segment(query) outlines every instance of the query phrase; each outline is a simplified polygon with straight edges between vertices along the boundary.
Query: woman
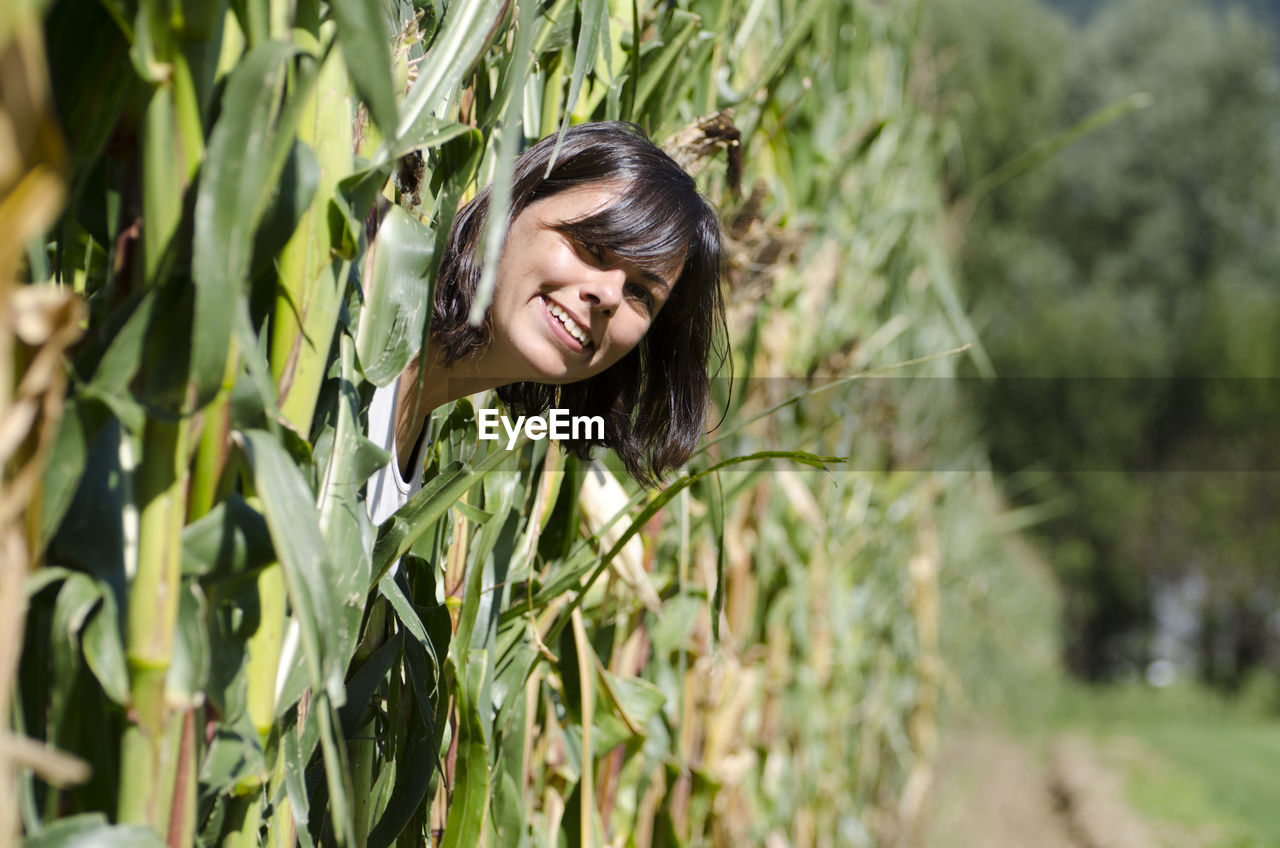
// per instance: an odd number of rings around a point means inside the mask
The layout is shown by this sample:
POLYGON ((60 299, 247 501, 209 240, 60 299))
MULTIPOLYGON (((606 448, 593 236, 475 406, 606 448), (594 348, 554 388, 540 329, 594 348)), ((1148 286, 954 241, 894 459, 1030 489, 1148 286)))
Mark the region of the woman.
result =
MULTIPOLYGON (((404 482, 403 469, 420 479, 422 462, 417 457, 425 417, 440 404, 493 387, 500 398, 522 414, 538 414, 555 405, 575 416, 602 416, 604 438, 563 441, 564 448, 583 458, 597 443, 614 449, 631 475, 648 486, 688 459, 702 434, 709 391, 708 371, 715 332, 725 326, 720 292, 721 240, 716 215, 681 168, 632 124, 608 122, 571 127, 552 162, 557 138, 550 135, 525 152, 515 163, 508 232, 498 268, 494 298, 483 323, 475 328, 466 321, 480 276, 481 240, 488 208, 488 188, 460 211, 448 239, 436 287, 430 344, 393 385, 379 391, 370 410, 370 435, 388 445, 396 459, 390 466, 401 502, 419 481, 404 482)), ((374 477, 370 498, 378 501, 380 485, 391 496, 389 483, 374 477)))

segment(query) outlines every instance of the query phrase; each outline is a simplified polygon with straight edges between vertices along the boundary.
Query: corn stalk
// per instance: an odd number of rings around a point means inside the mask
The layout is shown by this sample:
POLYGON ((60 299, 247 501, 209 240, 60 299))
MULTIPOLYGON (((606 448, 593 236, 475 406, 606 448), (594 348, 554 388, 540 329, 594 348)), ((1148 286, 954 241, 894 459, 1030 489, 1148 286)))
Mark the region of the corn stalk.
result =
MULTIPOLYGON (((928 356, 972 340, 939 254, 936 126, 911 98, 915 4, 889 7, 864 0, 478 2, 61 0, 46 11, 55 93, 71 145, 68 202, 56 227, 36 217, 51 275, 88 303, 87 336, 69 359, 69 411, 59 428, 31 551, 49 550, 23 591, 33 608, 12 726, 91 761, 95 777, 65 790, 26 773, 18 794, 24 832, 56 841, 83 832, 167 845, 620 845, 861 844, 891 840, 907 775, 926 773, 937 684, 934 589, 947 560, 932 540, 939 510, 959 485, 922 474, 880 472, 914 448, 832 425, 867 410, 908 409, 902 430, 932 432, 922 392, 903 382, 858 396, 856 380, 823 394, 781 381, 746 382, 734 395, 723 430, 664 491, 646 494, 621 481, 609 460, 583 464, 540 442, 488 453, 476 437, 476 398, 435 411, 424 488, 380 527, 367 520, 362 486, 389 457, 363 434, 368 400, 421 350, 438 249, 460 203, 493 180, 493 220, 503 220, 514 156, 533 139, 585 119, 634 119, 668 145, 722 208, 729 236, 737 375, 848 378, 871 366, 920 357, 929 375, 949 376, 956 362, 928 356)), ((479 308, 483 310, 504 234, 490 227, 479 308)))

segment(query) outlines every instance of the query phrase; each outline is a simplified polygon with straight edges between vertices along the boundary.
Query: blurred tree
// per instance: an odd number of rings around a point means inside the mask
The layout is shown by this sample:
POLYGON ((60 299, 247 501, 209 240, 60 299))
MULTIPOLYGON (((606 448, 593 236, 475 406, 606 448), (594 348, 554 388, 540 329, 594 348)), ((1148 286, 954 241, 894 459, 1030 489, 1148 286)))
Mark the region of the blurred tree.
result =
POLYGON ((940 103, 953 120, 960 147, 950 159, 962 274, 971 309, 1002 378, 979 395, 995 461, 1006 472, 1043 467, 1066 509, 1041 529, 1067 593, 1067 657, 1075 671, 1094 679, 1147 662, 1151 587, 1195 570, 1210 583, 1202 624, 1202 671, 1214 682, 1235 685, 1249 666, 1275 654, 1262 610, 1273 609, 1280 587, 1274 532, 1263 514, 1276 499, 1277 474, 1225 474, 1232 469, 1280 469, 1275 441, 1263 435, 1278 410, 1274 381, 1280 362, 1277 226, 1280 222, 1280 152, 1275 131, 1280 95, 1272 30, 1242 8, 1221 11, 1193 0, 1126 0, 1101 5, 1081 29, 1037 2, 959 0, 933 9, 933 47, 950 66, 940 83, 940 103), (969 194, 985 174, 1108 105, 1141 90, 1151 93, 1154 105, 1105 127, 987 196, 969 194), (1222 470, 1215 474, 1139 474, 1141 470, 1222 470))

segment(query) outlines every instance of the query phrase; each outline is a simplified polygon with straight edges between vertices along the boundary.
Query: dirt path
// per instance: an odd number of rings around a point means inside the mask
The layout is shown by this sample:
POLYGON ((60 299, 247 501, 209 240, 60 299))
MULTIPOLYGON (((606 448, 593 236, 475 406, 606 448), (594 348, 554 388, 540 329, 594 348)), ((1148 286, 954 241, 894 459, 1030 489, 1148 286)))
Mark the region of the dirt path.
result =
POLYGON ((1125 802, 1120 778, 1104 765, 1084 738, 1064 737, 1054 741, 1047 760, 1011 737, 989 730, 957 733, 941 755, 927 819, 915 848, 1159 848, 1161 842, 1125 802))

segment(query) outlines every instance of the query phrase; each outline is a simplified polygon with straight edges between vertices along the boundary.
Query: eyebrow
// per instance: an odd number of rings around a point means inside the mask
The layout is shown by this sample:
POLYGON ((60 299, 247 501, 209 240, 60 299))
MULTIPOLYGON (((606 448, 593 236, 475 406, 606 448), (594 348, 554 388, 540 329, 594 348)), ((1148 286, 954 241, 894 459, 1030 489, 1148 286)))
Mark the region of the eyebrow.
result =
MULTIPOLYGON (((642 266, 634 259, 629 260, 622 256, 619 249, 606 243, 599 243, 599 246, 634 266, 639 276, 649 282, 661 288, 668 298, 672 287, 658 272, 642 266)), ((585 244, 587 240, 575 233, 571 226, 576 222, 568 222, 568 227, 564 224, 558 225, 552 225, 552 228, 581 244, 585 244)))
POLYGON ((638 276, 662 289, 666 296, 670 295, 672 285, 667 282, 661 274, 649 268, 644 267, 634 260, 627 260, 620 256, 617 249, 606 245, 605 249, 632 265, 636 270, 638 276))
POLYGON ((655 284, 668 294, 670 293, 671 287, 662 276, 655 272, 647 269, 640 269, 640 275, 645 279, 655 284))

